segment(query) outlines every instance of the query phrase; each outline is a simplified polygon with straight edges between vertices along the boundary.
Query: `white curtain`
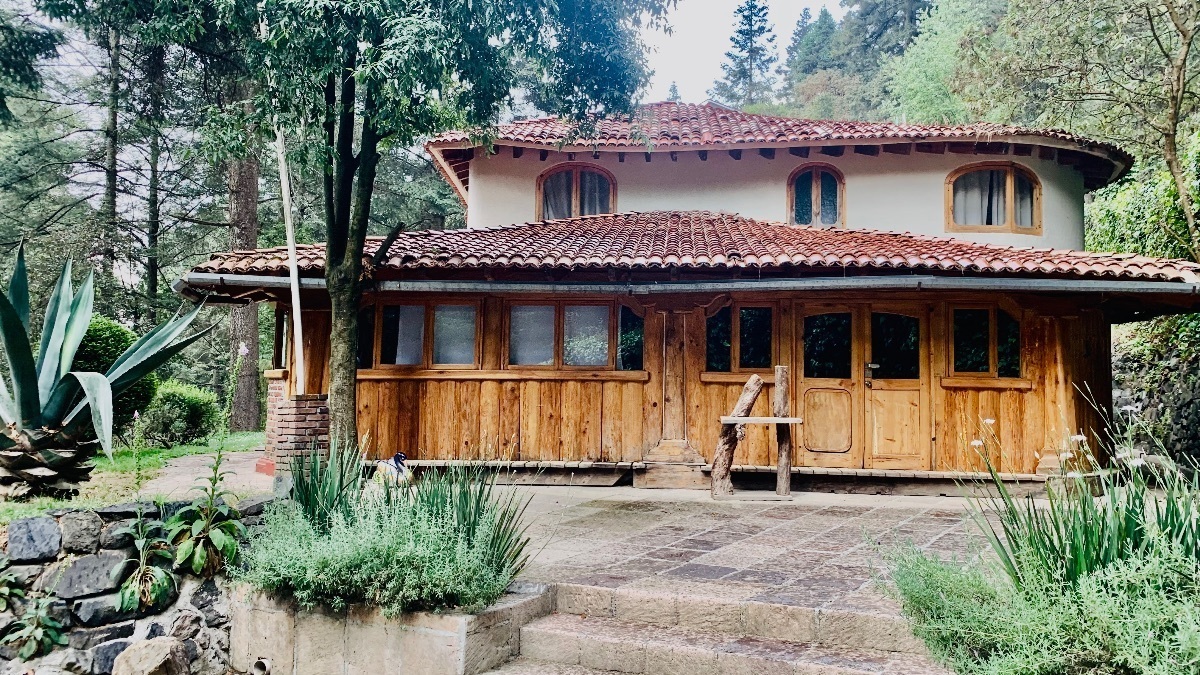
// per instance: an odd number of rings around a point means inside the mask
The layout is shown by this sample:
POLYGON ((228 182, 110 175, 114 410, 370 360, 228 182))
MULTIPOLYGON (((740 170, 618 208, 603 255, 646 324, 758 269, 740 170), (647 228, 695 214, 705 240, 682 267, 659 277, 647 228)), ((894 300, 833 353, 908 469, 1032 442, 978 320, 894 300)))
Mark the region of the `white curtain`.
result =
POLYGON ((602 174, 590 171, 580 171, 580 215, 608 214, 612 212, 610 203, 611 189, 609 180, 602 174))
POLYGON ((1002 169, 975 171, 961 176, 955 180, 953 188, 953 200, 954 220, 956 224, 968 226, 991 225, 1004 225, 1006 221, 1006 211, 1005 196, 1007 171, 1002 169))
MULTIPOLYGON (((424 313, 425 309, 423 305, 405 305, 385 308, 384 317, 386 321, 393 322, 396 338, 394 347, 393 360, 384 362, 399 365, 419 365, 423 363, 424 313)), ((386 344, 384 348, 388 352, 386 344)))
POLYGON ((555 316, 555 307, 548 305, 519 305, 510 308, 509 365, 554 365, 555 316))
POLYGON ((455 365, 469 365, 475 363, 476 309, 474 305, 437 305, 435 308, 433 334, 434 364, 455 365))
POLYGON ((1034 191, 1032 182, 1018 170, 1015 177, 1015 212, 1016 226, 1020 228, 1034 228, 1034 191))
POLYGON ((572 182, 573 172, 568 170, 556 173, 546 178, 543 182, 543 194, 542 219, 549 220, 572 217, 572 182))

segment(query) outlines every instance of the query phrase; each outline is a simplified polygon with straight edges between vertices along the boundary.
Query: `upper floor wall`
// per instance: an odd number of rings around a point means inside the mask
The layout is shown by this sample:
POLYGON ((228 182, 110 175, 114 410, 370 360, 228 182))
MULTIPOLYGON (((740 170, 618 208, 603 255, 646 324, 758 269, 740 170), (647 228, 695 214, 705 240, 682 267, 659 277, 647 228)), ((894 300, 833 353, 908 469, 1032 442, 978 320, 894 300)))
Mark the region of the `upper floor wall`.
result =
POLYGON ((1028 156, 918 152, 910 146, 909 154, 859 154, 846 147, 840 156, 827 156, 810 147, 807 157, 799 157, 783 148, 763 153, 753 147, 740 151, 740 160, 726 150, 653 152, 647 162, 645 152, 559 152, 530 149, 518 153, 501 146, 495 154, 477 152, 469 163, 468 227, 487 227, 534 221, 540 216, 539 178, 565 164, 591 165, 609 173, 615 182, 615 212, 671 210, 706 210, 730 212, 757 219, 778 222, 793 222, 793 192, 789 181, 807 165, 826 165, 843 178, 838 226, 943 236, 1002 245, 1082 249, 1085 182, 1080 171, 1051 159, 1040 158, 1036 148, 1028 156), (1034 178, 1038 187, 1034 216, 1040 228, 1000 228, 1004 232, 974 231, 991 227, 962 228, 952 226, 952 179, 965 168, 977 165, 1013 165, 1034 178))

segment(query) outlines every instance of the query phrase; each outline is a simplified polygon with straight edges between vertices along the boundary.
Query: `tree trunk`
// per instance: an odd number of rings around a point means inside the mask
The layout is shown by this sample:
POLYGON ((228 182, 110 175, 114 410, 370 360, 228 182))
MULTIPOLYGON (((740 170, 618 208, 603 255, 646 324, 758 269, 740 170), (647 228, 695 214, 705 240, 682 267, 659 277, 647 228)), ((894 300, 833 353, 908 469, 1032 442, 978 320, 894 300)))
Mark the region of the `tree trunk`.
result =
POLYGON ((157 309, 160 270, 159 245, 161 227, 160 174, 162 110, 164 90, 165 47, 154 47, 147 53, 146 73, 149 90, 149 103, 147 113, 147 127, 150 135, 148 152, 149 178, 147 197, 147 247, 145 264, 146 298, 145 323, 148 329, 158 324, 157 309))
MULTIPOLYGON (((231 431, 244 431, 257 430, 260 426, 261 416, 259 398, 259 341, 258 304, 252 303, 244 306, 233 306, 230 315, 230 340, 231 368, 241 356, 241 367, 235 376, 229 425, 231 431)), ((258 207, 259 193, 260 159, 252 148, 246 156, 231 160, 229 164, 229 220, 231 228, 231 248, 235 250, 257 248, 259 235, 258 207)), ((235 87, 238 98, 247 98, 250 94, 247 83, 240 83, 235 87)))
MULTIPOLYGON (((119 111, 121 87, 121 38, 117 29, 109 29, 107 49, 109 58, 106 115, 104 126, 105 154, 103 167, 104 179, 104 190, 99 214, 102 226, 93 249, 100 261, 100 278, 102 282, 96 286, 102 297, 111 286, 110 282, 115 259, 115 247, 113 239, 118 231, 117 194, 118 189, 119 111)), ((116 298, 102 298, 101 302, 110 307, 115 306, 111 301, 116 298)))
MULTIPOLYGON (((792 458, 791 424, 779 423, 775 425, 777 445, 777 479, 776 494, 782 496, 790 495, 792 458)), ((789 398, 790 393, 789 370, 788 366, 776 365, 775 370, 775 378, 772 414, 776 417, 788 417, 792 414, 789 398)))
MULTIPOLYGON (((730 475, 734 453, 740 436, 738 425, 732 424, 723 424, 714 454, 711 475, 711 493, 713 497, 733 495, 733 489, 730 475)), ((764 385, 762 378, 753 373, 747 382, 730 415, 734 417, 744 417, 748 415, 764 385)))

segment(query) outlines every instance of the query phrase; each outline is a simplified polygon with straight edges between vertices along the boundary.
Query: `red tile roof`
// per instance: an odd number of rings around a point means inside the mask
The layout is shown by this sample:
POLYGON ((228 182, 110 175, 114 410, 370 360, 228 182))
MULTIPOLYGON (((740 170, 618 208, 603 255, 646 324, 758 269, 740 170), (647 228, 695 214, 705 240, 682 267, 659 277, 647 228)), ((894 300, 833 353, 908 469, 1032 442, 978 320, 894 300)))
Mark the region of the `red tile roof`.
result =
MULTIPOLYGON (((729 213, 697 212, 641 212, 586 217, 490 228, 409 232, 397 237, 381 267, 393 270, 478 270, 494 268, 530 270, 587 269, 656 270, 670 268, 697 271, 786 268, 829 274, 851 269, 942 273, 1200 282, 1200 265, 1183 261, 1150 258, 1142 256, 990 245, 947 238, 866 230, 826 229, 758 221, 729 213)), ((226 274, 287 274, 286 248, 218 253, 193 271, 226 274)), ((323 245, 299 246, 299 267, 308 273, 321 270, 325 261, 323 245)), ((379 237, 367 241, 368 256, 382 243, 379 237)))

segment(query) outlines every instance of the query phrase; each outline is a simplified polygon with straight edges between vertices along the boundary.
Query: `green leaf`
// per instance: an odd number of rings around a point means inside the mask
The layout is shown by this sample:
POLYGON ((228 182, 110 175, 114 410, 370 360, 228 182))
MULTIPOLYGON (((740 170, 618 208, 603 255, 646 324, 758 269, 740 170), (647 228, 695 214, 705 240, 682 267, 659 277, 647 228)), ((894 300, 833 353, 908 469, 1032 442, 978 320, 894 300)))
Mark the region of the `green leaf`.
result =
POLYGON ((59 367, 58 378, 64 377, 71 369, 75 355, 90 324, 93 312, 94 296, 94 273, 90 272, 76 295, 72 303, 63 339, 59 361, 59 367))
POLYGON ((59 370, 58 361, 69 315, 71 300, 73 294, 71 278, 72 262, 68 259, 64 265, 54 290, 51 295, 44 318, 36 366, 39 392, 43 400, 49 400, 49 392, 54 389, 59 370))
POLYGON ((195 551, 192 557, 192 570, 195 575, 200 575, 204 568, 207 561, 207 552, 204 546, 202 545, 196 547, 195 551))
POLYGON ((27 333, 16 311, 5 295, 0 294, 0 339, 8 362, 19 419, 15 420, 19 428, 37 427, 41 420, 41 413, 37 374, 27 333))
POLYGON ((86 405, 90 408, 93 427, 106 455, 111 461, 112 455, 112 430, 113 426, 112 411, 112 390, 109 382, 104 375, 92 372, 79 372, 73 371, 68 374, 73 376, 79 383, 84 393, 86 405))
POLYGON ((32 639, 27 639, 23 644, 18 655, 23 660, 28 660, 35 652, 39 647, 38 643, 32 639))
POLYGON ((178 337, 191 323, 198 314, 203 305, 197 305, 189 312, 183 316, 174 318, 159 325, 133 343, 114 363, 110 368, 107 374, 112 382, 116 383, 129 371, 136 366, 175 341, 178 337))
POLYGON ((134 383, 156 369, 175 355, 205 336, 217 326, 214 324, 172 345, 163 347, 154 352, 141 356, 136 360, 126 364, 127 367, 122 370, 119 376, 114 376, 111 372, 108 376, 113 385, 114 392, 119 394, 134 383))
POLYGON ((29 328, 29 291, 27 271, 24 252, 24 240, 19 245, 13 273, 8 286, 8 296, 23 324, 27 333, 29 328))
POLYGON ((181 544, 178 549, 175 560, 175 566, 180 567, 184 565, 192 555, 196 543, 195 540, 189 539, 181 544))
POLYGON ((209 532, 209 538, 217 549, 224 552, 231 538, 219 529, 214 529, 209 532))

